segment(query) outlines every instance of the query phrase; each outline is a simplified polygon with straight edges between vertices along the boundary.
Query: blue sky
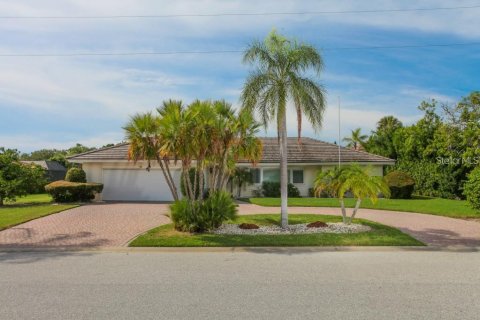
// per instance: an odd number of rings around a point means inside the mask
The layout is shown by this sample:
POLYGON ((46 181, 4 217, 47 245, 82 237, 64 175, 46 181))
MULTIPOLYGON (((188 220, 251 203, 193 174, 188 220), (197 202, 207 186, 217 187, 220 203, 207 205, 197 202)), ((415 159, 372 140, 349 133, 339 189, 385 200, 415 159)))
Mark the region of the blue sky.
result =
MULTIPOLYGON (((452 102, 479 88, 480 46, 363 50, 328 50, 326 48, 451 43, 480 42, 480 9, 441 11, 283 16, 187 17, 162 19, 0 20, 0 54, 32 53, 123 52, 229 50, 243 49, 251 40, 263 38, 273 27, 285 34, 313 44, 322 50, 326 66, 320 81, 328 91, 328 103, 323 130, 317 134, 306 125, 303 134, 329 141, 337 141, 337 96, 342 100, 342 137, 358 126, 368 133, 381 116, 393 114, 408 124, 419 118, 418 105, 422 100, 434 98, 441 101, 452 102)), ((66 148, 78 142, 95 147, 123 140, 122 126, 131 114, 154 109, 163 99, 181 99, 188 103, 194 99, 225 99, 237 106, 240 90, 250 67, 242 65, 240 53, 206 54, 118 57, 0 57, 0 145, 26 152, 41 148, 66 148)), ((33 1, 0 1, 1 16, 80 16, 255 12, 295 12, 442 7, 479 5, 480 1, 346 1, 176 1, 117 1, 47 0, 40 3, 33 1)), ((289 131, 293 136, 296 132, 294 117, 289 117, 289 131)), ((274 136, 275 128, 272 123, 265 134, 274 136)))

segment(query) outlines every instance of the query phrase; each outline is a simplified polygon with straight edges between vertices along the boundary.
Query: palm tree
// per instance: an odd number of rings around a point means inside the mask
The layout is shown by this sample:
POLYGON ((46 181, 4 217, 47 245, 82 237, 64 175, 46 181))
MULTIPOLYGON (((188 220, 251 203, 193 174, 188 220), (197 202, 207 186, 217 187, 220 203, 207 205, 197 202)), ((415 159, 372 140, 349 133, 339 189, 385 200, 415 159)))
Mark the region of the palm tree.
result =
POLYGON ((318 77, 323 67, 323 61, 321 55, 313 46, 288 39, 273 31, 262 41, 254 41, 244 53, 243 61, 257 68, 249 75, 243 89, 241 98, 244 110, 258 112, 265 127, 272 120, 276 121, 279 140, 280 159, 281 205, 281 224, 284 228, 288 226, 287 195, 288 174, 287 169, 287 131, 286 116, 288 103, 293 102, 297 117, 298 142, 301 142, 302 117, 305 115, 316 131, 321 128, 325 106, 325 94, 321 85, 313 79, 305 75, 306 71, 313 70, 318 77))
POLYGON ((402 122, 400 120, 393 116, 385 116, 380 119, 377 123, 377 131, 393 131, 403 126, 402 122))
POLYGON ((382 177, 370 176, 368 168, 363 168, 356 163, 351 165, 324 172, 320 172, 317 176, 315 182, 315 192, 318 194, 325 191, 338 198, 341 206, 341 210, 344 224, 350 224, 357 213, 363 199, 368 198, 375 204, 378 199, 378 195, 382 194, 388 198, 390 194, 390 189, 382 177), (344 201, 346 192, 350 192, 356 200, 356 204, 350 217, 347 217, 344 201))
POLYGON ((365 149, 366 141, 368 137, 368 136, 361 133, 361 128, 357 128, 357 129, 351 131, 351 136, 349 137, 345 137, 342 142, 347 142, 347 147, 351 148, 355 150, 360 150, 361 148, 365 149))
POLYGON ((234 184, 237 188, 237 193, 236 197, 241 199, 241 190, 244 184, 250 184, 252 181, 252 175, 250 171, 246 168, 237 167, 234 171, 231 177, 231 180, 232 192, 234 184))
POLYGON ((185 108, 180 102, 170 101, 165 103, 158 110, 160 117, 160 134, 162 138, 162 143, 159 147, 160 155, 168 155, 175 161, 181 161, 183 185, 186 195, 190 200, 200 200, 204 194, 204 188, 205 170, 208 174, 208 191, 213 192, 224 189, 227 182, 235 167, 236 160, 240 158, 254 163, 260 159, 262 150, 260 141, 256 136, 259 126, 250 114, 242 112, 236 113, 230 104, 224 101, 201 101, 197 100, 185 108), (193 180, 187 178, 193 169, 194 173, 193 180))
POLYGON ((146 170, 150 171, 151 165, 151 161, 157 161, 162 171, 172 194, 174 200, 178 200, 178 195, 177 190, 169 169, 169 161, 168 157, 162 156, 159 152, 162 141, 160 133, 159 121, 158 117, 149 112, 144 114, 135 114, 123 129, 126 134, 126 140, 130 142, 128 157, 135 162, 139 160, 147 160, 147 166, 146 170))

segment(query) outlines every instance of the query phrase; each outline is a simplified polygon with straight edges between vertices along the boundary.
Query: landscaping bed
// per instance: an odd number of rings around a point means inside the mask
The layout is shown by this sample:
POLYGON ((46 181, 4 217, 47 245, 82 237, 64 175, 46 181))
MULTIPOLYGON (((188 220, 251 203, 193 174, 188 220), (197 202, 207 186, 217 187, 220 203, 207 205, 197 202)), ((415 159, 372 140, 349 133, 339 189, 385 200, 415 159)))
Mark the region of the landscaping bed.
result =
MULTIPOLYGON (((369 200, 362 201, 361 208, 396 211, 422 213, 457 218, 480 218, 480 213, 469 206, 468 201, 437 198, 418 197, 411 199, 379 199, 376 204, 372 204, 369 200)), ((339 207, 339 201, 335 198, 288 198, 288 205, 294 207, 339 207)), ((256 205, 276 207, 280 205, 280 198, 251 198, 244 200, 256 205)), ((346 207, 353 208, 355 204, 355 199, 346 198, 345 203, 346 207)))
MULTIPOLYGON (((354 233, 330 233, 324 232, 293 234, 237 234, 193 233, 175 231, 173 224, 164 225, 151 230, 132 241, 129 245, 133 247, 224 247, 247 246, 422 246, 421 242, 394 228, 369 221, 355 218, 354 223, 370 228, 370 231, 366 231, 354 233)), ((263 214, 257 215, 242 216, 226 223, 238 225, 242 223, 255 224, 261 227, 279 227, 279 215, 263 214)), ((310 215, 296 214, 289 216, 289 225, 302 224, 320 221, 330 224, 341 223, 341 217, 324 215, 310 215)))

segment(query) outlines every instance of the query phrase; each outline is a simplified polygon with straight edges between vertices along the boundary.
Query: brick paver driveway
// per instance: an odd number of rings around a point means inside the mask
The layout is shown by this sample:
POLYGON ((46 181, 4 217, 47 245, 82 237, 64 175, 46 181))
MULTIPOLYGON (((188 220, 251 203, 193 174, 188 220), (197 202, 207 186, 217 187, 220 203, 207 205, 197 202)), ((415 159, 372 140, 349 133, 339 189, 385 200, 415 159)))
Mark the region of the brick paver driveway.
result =
POLYGON ((34 220, 0 232, 0 248, 17 247, 37 247, 78 248, 111 247, 124 246, 135 236, 159 225, 169 222, 169 218, 164 214, 168 212, 168 205, 164 204, 124 203, 110 203, 106 204, 96 204, 86 205, 34 220))

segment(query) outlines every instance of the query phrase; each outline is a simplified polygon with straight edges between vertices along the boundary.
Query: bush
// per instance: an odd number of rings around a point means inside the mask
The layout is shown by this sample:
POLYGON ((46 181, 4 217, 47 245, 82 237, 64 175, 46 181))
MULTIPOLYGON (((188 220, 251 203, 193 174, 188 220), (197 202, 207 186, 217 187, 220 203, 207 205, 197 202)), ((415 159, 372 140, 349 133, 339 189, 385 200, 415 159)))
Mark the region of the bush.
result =
POLYGON ((66 181, 71 182, 82 183, 86 183, 86 174, 84 170, 80 168, 76 167, 71 167, 67 172, 65 178, 66 181))
POLYGON ((391 193, 390 197, 393 199, 410 199, 414 190, 415 182, 412 177, 408 174, 404 172, 400 171, 393 171, 384 176, 391 193))
POLYGON ((96 193, 101 193, 103 189, 103 184, 93 183, 81 183, 65 181, 55 181, 45 186, 46 192, 50 194, 56 202, 75 202, 79 201, 84 202, 94 199, 96 193))
POLYGON ((226 221, 235 218, 237 213, 236 205, 228 192, 220 191, 211 194, 207 199, 199 201, 195 201, 184 199, 175 202, 170 206, 171 214, 170 216, 174 224, 176 230, 187 232, 201 232, 210 231, 220 227, 221 224, 226 221))
POLYGON ((480 167, 478 167, 472 171, 468 176, 468 179, 464 187, 464 194, 471 207, 477 210, 480 210, 480 167))
MULTIPOLYGON (((281 196, 280 186, 280 182, 272 182, 264 181, 262 184, 262 195, 265 197, 270 197, 277 198, 281 196)), ((288 197, 295 198, 296 198, 300 197, 300 193, 297 187, 295 186, 291 183, 289 183, 288 186, 288 197)))
POLYGON ((299 191, 297 187, 291 183, 289 183, 288 186, 288 197, 293 198, 300 198, 301 196, 299 191))

